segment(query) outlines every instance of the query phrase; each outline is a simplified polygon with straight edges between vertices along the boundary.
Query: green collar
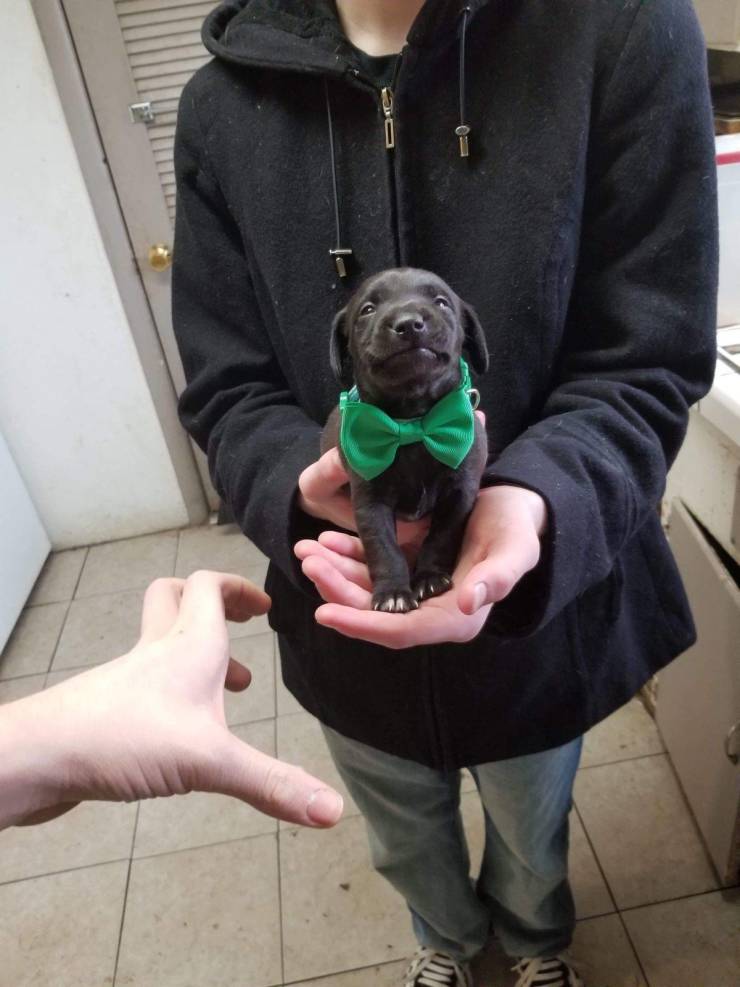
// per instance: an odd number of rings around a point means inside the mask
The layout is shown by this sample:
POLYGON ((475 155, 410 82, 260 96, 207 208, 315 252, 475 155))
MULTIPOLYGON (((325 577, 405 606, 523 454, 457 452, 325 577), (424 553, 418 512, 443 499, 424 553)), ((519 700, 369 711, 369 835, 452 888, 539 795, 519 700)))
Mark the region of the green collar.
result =
POLYGON ((372 480, 388 469, 394 461, 399 447, 421 442, 435 459, 454 469, 458 468, 468 453, 474 441, 474 407, 471 396, 478 393, 472 389, 468 365, 460 358, 461 383, 437 402, 423 417, 409 420, 393 419, 378 407, 360 400, 356 386, 340 394, 340 447, 351 469, 367 480, 372 480))

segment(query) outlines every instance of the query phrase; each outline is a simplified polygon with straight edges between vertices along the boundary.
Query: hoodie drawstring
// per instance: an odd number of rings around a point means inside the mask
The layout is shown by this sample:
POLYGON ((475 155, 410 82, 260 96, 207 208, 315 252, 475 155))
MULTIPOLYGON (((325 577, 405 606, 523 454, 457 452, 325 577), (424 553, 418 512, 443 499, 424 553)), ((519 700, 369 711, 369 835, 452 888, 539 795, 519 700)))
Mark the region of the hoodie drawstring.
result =
POLYGON ((334 260, 337 272, 340 278, 346 277, 348 273, 344 259, 351 257, 353 253, 351 248, 341 246, 342 242, 341 220, 336 167, 336 159, 332 110, 329 89, 328 80, 324 77, 324 85, 327 116, 331 166, 332 183, 336 238, 336 246, 328 252, 334 260))
POLYGON ((460 157, 467 158, 469 154, 469 135, 472 129, 465 121, 465 78, 466 56, 466 36, 468 17, 471 11, 471 7, 466 5, 461 12, 463 20, 460 36, 459 61, 459 95, 460 125, 454 130, 459 140, 460 157))

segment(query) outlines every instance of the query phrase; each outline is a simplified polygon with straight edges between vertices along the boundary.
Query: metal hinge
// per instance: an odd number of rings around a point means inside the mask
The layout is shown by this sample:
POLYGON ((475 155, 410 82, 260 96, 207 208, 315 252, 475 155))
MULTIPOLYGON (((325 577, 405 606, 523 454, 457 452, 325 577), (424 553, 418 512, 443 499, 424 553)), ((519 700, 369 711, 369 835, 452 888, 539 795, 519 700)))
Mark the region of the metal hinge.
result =
POLYGON ((132 123, 142 123, 149 124, 155 121, 155 115, 150 101, 145 102, 129 104, 129 112, 132 123))

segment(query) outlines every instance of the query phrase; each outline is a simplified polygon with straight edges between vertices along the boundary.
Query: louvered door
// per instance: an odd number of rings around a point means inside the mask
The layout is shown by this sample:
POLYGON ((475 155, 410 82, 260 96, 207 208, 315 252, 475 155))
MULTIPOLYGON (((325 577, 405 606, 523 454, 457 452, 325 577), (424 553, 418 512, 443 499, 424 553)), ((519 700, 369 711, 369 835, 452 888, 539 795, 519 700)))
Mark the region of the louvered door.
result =
MULTIPOLYGON (((171 324, 169 259, 176 207, 173 160, 173 146, 178 102, 184 85, 197 68, 211 58, 200 42, 201 23, 216 3, 211 0, 94 0, 61 0, 71 31, 138 268, 147 295, 171 377, 178 394, 184 386, 184 376, 171 324)), ((196 457, 212 507, 217 503, 202 455, 196 457)))
POLYGON ((173 158, 173 144, 177 107, 183 86, 194 72, 210 57, 200 42, 200 30, 203 19, 214 6, 213 2, 183 2, 179 0, 116 0, 115 7, 132 75, 140 102, 150 103, 154 119, 147 129, 169 215, 174 223, 175 201, 173 158))

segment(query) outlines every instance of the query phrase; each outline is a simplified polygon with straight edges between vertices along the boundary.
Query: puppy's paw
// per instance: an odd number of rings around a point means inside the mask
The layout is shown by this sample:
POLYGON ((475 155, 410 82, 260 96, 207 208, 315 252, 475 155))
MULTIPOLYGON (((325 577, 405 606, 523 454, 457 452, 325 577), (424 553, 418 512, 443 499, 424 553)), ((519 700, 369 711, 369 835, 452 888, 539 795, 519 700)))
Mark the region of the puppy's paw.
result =
POLYGON ((414 596, 413 591, 407 588, 400 589, 384 588, 374 590, 372 601, 373 610, 392 613, 405 613, 418 608, 418 603, 414 596))
POLYGON ((420 602, 427 599, 440 595, 446 592, 452 587, 453 583, 451 576, 441 572, 431 571, 424 572, 422 571, 414 574, 411 583, 412 592, 416 601, 420 602))

